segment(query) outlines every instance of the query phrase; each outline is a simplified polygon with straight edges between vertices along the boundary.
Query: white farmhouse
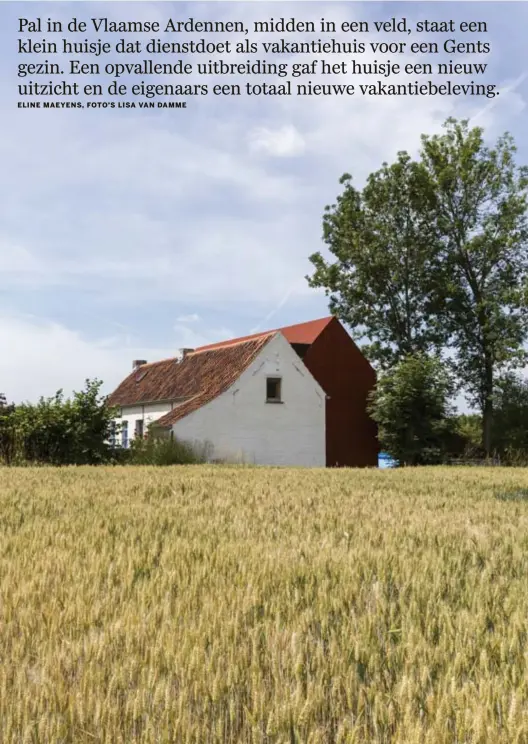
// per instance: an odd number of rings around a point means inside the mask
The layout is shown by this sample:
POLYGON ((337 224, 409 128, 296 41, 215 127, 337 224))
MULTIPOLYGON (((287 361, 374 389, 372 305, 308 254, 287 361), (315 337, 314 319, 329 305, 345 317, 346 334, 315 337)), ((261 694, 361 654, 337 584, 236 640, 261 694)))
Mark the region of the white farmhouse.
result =
POLYGON ((120 410, 122 446, 127 447, 133 438, 145 435, 150 425, 181 440, 207 447, 210 459, 265 465, 277 465, 323 467, 327 465, 377 465, 376 429, 366 415, 366 395, 375 382, 375 373, 336 318, 325 318, 319 320, 193 349, 182 349, 179 357, 151 363, 141 360, 134 362, 132 372, 111 395, 108 402, 120 410))
POLYGON ((280 331, 257 339, 242 341, 200 351, 185 350, 180 358, 136 366, 131 376, 115 391, 109 403, 121 406, 124 446, 134 437, 143 434, 150 423, 157 421, 159 426, 170 427, 176 437, 189 442, 209 444, 211 458, 269 465, 325 466, 325 393, 280 331))

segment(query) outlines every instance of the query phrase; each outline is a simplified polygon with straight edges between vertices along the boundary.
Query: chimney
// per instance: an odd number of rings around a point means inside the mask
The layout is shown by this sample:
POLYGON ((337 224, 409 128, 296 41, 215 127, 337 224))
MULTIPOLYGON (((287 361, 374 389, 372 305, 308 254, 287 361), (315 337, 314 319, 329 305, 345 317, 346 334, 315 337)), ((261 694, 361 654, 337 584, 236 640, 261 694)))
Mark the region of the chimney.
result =
POLYGON ((135 370, 139 368, 141 366, 145 364, 147 364, 147 360, 134 360, 133 363, 133 370, 135 370))
POLYGON ((183 361, 189 353, 193 352, 195 350, 192 348, 180 348, 179 351, 181 360, 183 361))

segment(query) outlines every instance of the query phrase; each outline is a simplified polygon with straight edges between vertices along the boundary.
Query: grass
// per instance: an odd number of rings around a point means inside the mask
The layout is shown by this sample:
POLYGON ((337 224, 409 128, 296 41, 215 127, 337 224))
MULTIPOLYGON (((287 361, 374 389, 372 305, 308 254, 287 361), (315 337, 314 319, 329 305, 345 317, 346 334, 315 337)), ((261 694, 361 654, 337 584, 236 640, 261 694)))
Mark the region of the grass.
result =
POLYGON ((528 499, 503 495, 527 493, 528 470, 495 468, 430 468, 396 471, 321 471, 199 466, 170 467, 0 469, 0 743, 9 744, 76 742, 115 744, 150 743, 330 744, 334 743, 461 744, 523 744, 528 741, 528 499))

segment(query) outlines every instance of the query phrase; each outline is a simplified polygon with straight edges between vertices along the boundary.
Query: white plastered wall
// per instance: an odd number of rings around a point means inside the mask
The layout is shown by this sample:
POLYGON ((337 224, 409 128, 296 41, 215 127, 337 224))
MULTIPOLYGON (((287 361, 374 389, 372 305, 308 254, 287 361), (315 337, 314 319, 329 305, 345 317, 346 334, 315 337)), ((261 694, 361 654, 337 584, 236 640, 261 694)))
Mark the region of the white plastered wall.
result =
POLYGON ((326 462, 325 427, 325 393, 282 334, 278 333, 263 348, 251 365, 227 391, 206 405, 173 424, 174 435, 182 440, 210 445, 210 458, 235 462, 270 465, 324 467, 326 462), (281 403, 266 403, 266 377, 281 377, 281 403))

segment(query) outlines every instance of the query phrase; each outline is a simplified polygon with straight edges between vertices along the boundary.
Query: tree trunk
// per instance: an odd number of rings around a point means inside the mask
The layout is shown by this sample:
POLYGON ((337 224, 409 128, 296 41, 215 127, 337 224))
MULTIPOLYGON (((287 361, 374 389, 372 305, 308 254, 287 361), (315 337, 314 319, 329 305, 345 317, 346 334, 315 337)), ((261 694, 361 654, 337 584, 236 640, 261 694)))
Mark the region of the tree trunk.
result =
POLYGON ((485 358, 484 381, 484 392, 483 419, 483 446, 485 451, 486 457, 490 457, 492 453, 492 437, 493 415, 493 365, 491 360, 488 356, 485 358))
POLYGON ((486 456, 486 457, 490 457, 492 452, 492 426, 493 406, 492 401, 486 400, 483 412, 483 444, 486 456))

